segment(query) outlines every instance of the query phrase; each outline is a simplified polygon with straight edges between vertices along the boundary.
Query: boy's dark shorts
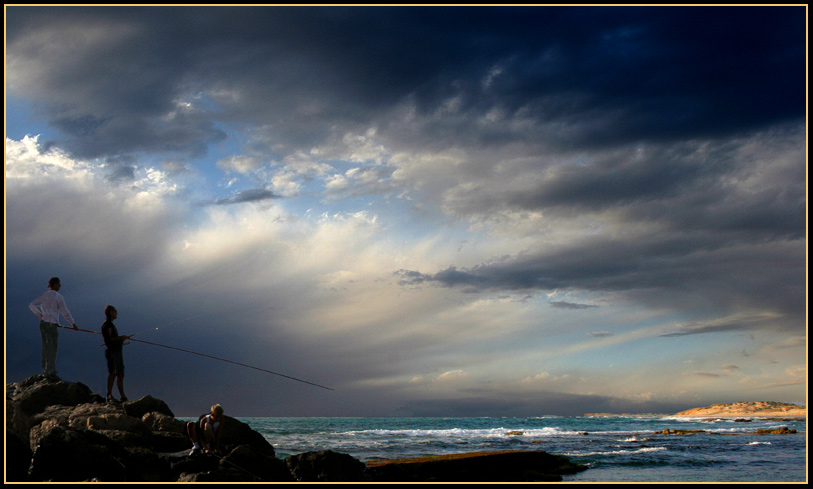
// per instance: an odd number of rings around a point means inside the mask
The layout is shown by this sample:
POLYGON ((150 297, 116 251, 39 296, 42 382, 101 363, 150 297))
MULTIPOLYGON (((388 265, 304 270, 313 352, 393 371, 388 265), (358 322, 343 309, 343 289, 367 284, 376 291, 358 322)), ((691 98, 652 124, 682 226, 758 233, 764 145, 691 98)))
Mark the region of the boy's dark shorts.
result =
POLYGON ((107 360, 108 372, 111 374, 122 375, 124 374, 123 351, 114 351, 106 350, 105 354, 107 360))

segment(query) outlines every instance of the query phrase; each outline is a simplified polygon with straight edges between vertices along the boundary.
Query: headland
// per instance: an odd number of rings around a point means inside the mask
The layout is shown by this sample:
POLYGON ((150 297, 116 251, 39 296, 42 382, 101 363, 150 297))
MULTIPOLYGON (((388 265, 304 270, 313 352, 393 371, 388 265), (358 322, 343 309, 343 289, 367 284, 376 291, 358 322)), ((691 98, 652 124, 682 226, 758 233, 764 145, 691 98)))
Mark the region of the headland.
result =
POLYGON ((687 410, 674 414, 674 416, 687 417, 761 417, 784 418, 806 418, 806 406, 801 406, 794 404, 769 401, 758 401, 754 402, 740 402, 716 404, 705 407, 695 408, 687 410))

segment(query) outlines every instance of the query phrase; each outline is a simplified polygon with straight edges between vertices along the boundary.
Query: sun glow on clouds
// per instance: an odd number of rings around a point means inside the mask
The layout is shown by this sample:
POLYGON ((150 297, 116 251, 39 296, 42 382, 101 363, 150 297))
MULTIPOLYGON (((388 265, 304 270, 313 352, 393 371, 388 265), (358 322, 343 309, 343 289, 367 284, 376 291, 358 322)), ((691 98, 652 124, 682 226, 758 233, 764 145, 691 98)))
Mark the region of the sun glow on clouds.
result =
POLYGON ((91 273, 97 273, 105 268, 97 266, 109 260, 121 267, 131 266, 149 256, 154 257, 161 253, 161 244, 169 238, 171 225, 178 217, 177 211, 166 202, 178 189, 164 173, 153 168, 135 169, 132 180, 117 183, 108 179, 102 166, 91 162, 75 160, 56 150, 42 152, 35 137, 27 137, 20 141, 6 140, 7 227, 10 231, 7 237, 7 245, 30 259, 46 254, 71 257, 67 264, 90 267, 91 273))

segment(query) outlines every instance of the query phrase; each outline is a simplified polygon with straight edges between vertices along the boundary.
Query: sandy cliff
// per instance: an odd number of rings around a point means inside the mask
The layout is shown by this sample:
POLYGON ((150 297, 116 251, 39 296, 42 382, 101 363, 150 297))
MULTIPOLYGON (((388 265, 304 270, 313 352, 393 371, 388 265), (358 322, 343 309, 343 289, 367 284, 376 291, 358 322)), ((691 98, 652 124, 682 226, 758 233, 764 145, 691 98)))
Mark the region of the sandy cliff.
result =
POLYGON ((734 417, 806 417, 806 407, 793 404, 774 402, 761 401, 757 402, 741 402, 721 404, 716 404, 706 407, 696 408, 680 412, 674 415, 678 416, 704 417, 708 416, 725 417, 731 416, 734 417))

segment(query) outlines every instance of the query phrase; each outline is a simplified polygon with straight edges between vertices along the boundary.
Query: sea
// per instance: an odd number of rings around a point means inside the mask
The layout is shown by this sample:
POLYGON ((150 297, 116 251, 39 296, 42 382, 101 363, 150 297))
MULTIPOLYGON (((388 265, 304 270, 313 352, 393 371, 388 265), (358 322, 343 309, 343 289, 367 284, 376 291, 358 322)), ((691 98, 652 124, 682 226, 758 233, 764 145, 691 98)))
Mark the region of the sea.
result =
POLYGON ((758 482, 807 483, 807 443, 806 422, 797 420, 777 420, 753 418, 746 422, 728 418, 689 418, 660 415, 566 417, 548 416, 520 418, 480 417, 472 418, 445 417, 327 418, 268 417, 238 418, 264 436, 274 447, 278 458, 312 451, 329 450, 348 454, 362 461, 366 461, 482 451, 513 450, 540 450, 565 457, 590 468, 577 474, 564 476, 564 482, 758 482), (760 435, 752 433, 757 430, 774 430, 785 426, 798 433, 760 435), (703 430, 693 434, 657 434, 665 430, 703 430))

